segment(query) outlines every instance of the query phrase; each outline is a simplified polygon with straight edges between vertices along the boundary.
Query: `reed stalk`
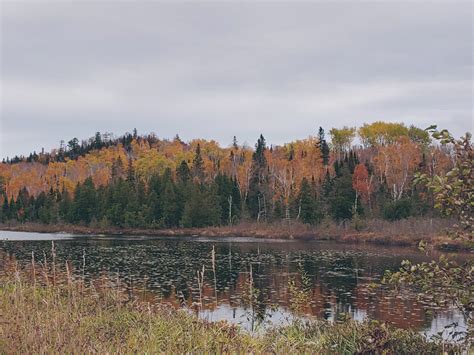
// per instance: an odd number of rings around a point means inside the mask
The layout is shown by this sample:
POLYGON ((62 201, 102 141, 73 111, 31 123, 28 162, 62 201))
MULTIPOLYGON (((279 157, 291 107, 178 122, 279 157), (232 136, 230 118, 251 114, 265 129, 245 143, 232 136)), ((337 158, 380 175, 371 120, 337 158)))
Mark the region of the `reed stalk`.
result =
POLYGON ((34 251, 32 251, 31 256, 32 256, 31 259, 32 273, 33 281, 33 285, 36 289, 36 275, 35 258, 34 251))
POLYGON ((214 280, 214 294, 215 302, 216 308, 218 304, 217 293, 217 288, 216 269, 216 258, 215 247, 213 244, 212 248, 211 255, 213 274, 214 280))

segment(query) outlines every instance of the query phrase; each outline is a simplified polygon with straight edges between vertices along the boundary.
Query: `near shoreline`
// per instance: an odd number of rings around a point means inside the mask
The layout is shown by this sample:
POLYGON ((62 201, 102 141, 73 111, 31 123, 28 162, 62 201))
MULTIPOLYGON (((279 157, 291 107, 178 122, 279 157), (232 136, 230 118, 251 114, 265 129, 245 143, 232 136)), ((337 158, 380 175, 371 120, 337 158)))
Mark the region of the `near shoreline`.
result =
MULTIPOLYGON (((330 225, 313 227, 297 223, 290 225, 283 223, 243 223, 233 226, 193 228, 153 229, 104 227, 96 226, 83 226, 67 224, 58 224, 50 225, 35 223, 16 224, 10 223, 0 224, 0 230, 45 233, 64 233, 88 235, 104 234, 109 235, 154 236, 181 236, 204 237, 248 237, 270 239, 326 240, 354 244, 365 243, 383 245, 410 247, 415 247, 422 241, 427 242, 429 246, 435 249, 447 251, 473 251, 472 246, 446 236, 442 228, 435 226, 433 231, 422 230, 425 220, 389 222, 371 225, 363 231, 357 231, 350 227, 330 225), (419 231, 413 231, 410 227, 416 226, 419 231)), ((430 221, 430 227, 434 223, 430 221)))

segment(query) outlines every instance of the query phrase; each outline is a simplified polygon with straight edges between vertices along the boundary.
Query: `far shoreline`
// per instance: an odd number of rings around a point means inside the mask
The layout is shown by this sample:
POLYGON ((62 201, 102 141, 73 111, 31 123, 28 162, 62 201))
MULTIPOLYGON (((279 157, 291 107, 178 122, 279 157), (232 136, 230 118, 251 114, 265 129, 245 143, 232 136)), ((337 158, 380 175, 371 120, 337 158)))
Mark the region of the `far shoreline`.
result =
POLYGON ((126 228, 91 226, 85 226, 66 224, 55 224, 49 225, 37 223, 2 223, 0 227, 0 231, 48 233, 62 233, 86 235, 135 236, 194 237, 232 237, 236 238, 241 237, 311 241, 317 240, 324 241, 332 241, 349 244, 367 244, 407 247, 417 247, 420 241, 424 241, 431 247, 440 251, 459 252, 473 251, 472 246, 451 238, 444 234, 420 233, 415 234, 407 233, 395 234, 391 231, 380 230, 380 232, 347 230, 340 228, 336 230, 325 230, 321 228, 297 224, 292 227, 284 223, 244 223, 232 226, 193 228, 152 228, 148 229, 138 228, 126 228))

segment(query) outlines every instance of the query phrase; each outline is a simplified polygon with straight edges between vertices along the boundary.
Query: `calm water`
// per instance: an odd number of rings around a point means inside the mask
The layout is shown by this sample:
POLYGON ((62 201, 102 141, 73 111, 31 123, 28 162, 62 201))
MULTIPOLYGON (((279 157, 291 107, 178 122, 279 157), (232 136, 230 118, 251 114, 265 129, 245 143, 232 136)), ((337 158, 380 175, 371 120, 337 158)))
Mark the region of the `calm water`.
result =
POLYGON ((389 322, 401 328, 413 328, 431 335, 454 322, 463 323, 462 316, 454 310, 427 311, 424 306, 414 298, 395 296, 382 289, 373 290, 369 285, 380 280, 385 270, 397 270, 402 260, 423 261, 432 258, 408 248, 348 245, 325 242, 307 242, 242 238, 201 238, 78 236, 63 234, 44 234, 0 231, 0 252, 6 252, 25 264, 30 261, 32 250, 40 261, 45 253, 50 256, 51 240, 55 241, 58 259, 71 261, 77 273, 82 274, 83 254, 86 258, 85 275, 89 278, 95 278, 105 275, 122 280, 130 291, 142 298, 171 304, 177 307, 186 307, 208 320, 225 320, 239 324, 248 329, 271 324, 282 324, 291 320, 289 281, 294 280, 296 285, 301 285, 302 278, 306 279, 306 291, 310 296, 310 302, 300 308, 305 316, 333 320, 347 312, 355 319, 369 318, 389 322), (205 266, 205 275, 201 295, 204 305, 198 312, 194 304, 200 300, 197 274, 205 266), (212 267, 211 252, 215 247, 216 265, 215 279, 212 267), (250 290, 254 296, 253 308, 248 302, 250 290), (250 289, 250 268, 253 276, 253 290, 250 289))

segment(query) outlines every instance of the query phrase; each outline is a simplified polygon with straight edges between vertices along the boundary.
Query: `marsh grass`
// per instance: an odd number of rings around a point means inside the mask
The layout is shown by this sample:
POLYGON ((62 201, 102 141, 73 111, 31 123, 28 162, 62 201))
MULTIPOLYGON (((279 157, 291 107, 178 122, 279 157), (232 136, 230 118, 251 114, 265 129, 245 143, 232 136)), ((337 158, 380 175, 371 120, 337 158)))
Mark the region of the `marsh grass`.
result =
POLYGON ((54 262, 48 263, 47 259, 38 264, 32 254, 31 265, 19 266, 14 259, 6 257, 0 258, 1 273, 0 278, 0 353, 192 353, 285 353, 289 352, 324 353, 439 353, 456 348, 428 341, 417 332, 390 328, 377 322, 356 322, 351 320, 333 324, 323 321, 306 322, 296 321, 288 326, 272 328, 260 333, 247 333, 237 326, 222 322, 208 322, 197 318, 185 310, 174 310, 163 305, 141 301, 124 291, 119 280, 103 277, 91 282, 85 282, 80 269, 76 274, 69 263, 58 265, 54 262))

